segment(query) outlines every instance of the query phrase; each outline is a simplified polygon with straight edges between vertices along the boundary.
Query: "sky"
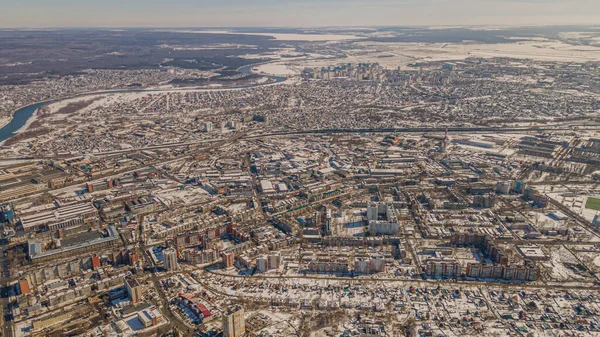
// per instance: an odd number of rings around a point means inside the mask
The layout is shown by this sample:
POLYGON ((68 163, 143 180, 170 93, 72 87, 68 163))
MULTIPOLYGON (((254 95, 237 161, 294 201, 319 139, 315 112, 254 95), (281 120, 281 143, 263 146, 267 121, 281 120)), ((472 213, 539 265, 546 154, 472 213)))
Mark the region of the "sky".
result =
POLYGON ((0 28, 108 27, 304 27, 333 26, 478 25, 533 25, 600 24, 600 0, 0 0, 0 28))

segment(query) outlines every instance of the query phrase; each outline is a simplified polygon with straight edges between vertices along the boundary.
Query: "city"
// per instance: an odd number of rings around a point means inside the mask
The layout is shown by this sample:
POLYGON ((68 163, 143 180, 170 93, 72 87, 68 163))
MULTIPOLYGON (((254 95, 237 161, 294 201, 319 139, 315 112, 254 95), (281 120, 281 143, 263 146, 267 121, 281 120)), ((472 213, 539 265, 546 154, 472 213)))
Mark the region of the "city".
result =
MULTIPOLYGON (((523 27, 518 39, 507 38, 516 28, 491 36, 485 31, 456 28, 414 31, 380 29, 248 31, 131 31, 122 35, 157 44, 145 47, 157 64, 134 66, 140 60, 119 49, 108 54, 102 66, 81 68, 88 58, 72 59, 57 72, 39 72, 37 62, 13 49, 0 59, 0 187, 2 336, 600 336, 600 34, 596 28, 576 27, 579 31, 543 34, 523 27), (453 34, 466 34, 458 43, 453 34), (169 44, 163 34, 175 36, 169 44)), ((111 31, 116 48, 143 48, 111 31)), ((24 45, 49 38, 24 31, 24 45)), ((87 37, 78 31, 65 31, 75 42, 87 37)), ((94 31, 89 36, 102 41, 106 32, 94 31)))

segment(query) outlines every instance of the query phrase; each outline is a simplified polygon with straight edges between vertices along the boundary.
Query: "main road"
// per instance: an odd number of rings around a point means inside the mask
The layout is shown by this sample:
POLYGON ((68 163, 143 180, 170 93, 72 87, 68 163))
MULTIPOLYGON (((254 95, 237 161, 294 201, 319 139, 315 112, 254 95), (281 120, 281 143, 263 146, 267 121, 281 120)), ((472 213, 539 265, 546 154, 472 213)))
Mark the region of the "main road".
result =
POLYGON ((8 308, 9 301, 8 296, 8 286, 10 282, 9 264, 6 258, 6 247, 2 247, 0 250, 0 292, 1 290, 0 299, 0 324, 2 324, 1 337, 11 337, 13 334, 13 322, 6 319, 11 317, 8 308))

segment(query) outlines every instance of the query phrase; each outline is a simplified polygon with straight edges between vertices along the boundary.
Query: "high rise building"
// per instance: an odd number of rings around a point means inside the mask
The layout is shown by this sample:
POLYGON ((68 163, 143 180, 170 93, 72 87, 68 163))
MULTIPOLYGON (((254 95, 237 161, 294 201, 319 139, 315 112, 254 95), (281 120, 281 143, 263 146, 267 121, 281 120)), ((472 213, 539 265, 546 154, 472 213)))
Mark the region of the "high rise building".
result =
POLYGON ((139 256, 137 252, 135 251, 129 251, 127 254, 129 258, 128 261, 128 262, 131 266, 135 266, 136 262, 140 261, 139 260, 139 256))
POLYGON ((444 141, 443 142, 441 151, 444 152, 446 152, 448 146, 450 141, 448 133, 448 126, 446 126, 445 131, 444 141))
POLYGON ((207 132, 211 132, 213 130, 213 126, 212 122, 206 122, 204 125, 204 130, 207 132))
POLYGON ((271 252, 269 256, 268 257, 268 268, 271 269, 278 269, 281 263, 281 256, 279 252, 271 252))
POLYGON ((163 259, 164 267, 166 271, 174 271, 178 269, 177 255, 177 251, 172 248, 167 249, 163 250, 163 259))
POLYGON ((396 210, 394 209, 393 205, 385 203, 373 203, 368 206, 367 215, 369 226, 369 232, 373 235, 397 235, 399 230, 399 223, 396 210))
POLYGON ((239 337, 245 335, 245 326, 244 309, 240 306, 236 306, 226 310, 223 317, 223 332, 225 337, 239 337))
POLYGON ((126 290, 128 295, 131 299, 132 303, 137 303, 141 301, 142 299, 142 294, 143 290, 142 286, 138 281, 138 280, 132 277, 126 277, 125 280, 124 286, 126 290))
POLYGON ((256 260, 256 270, 263 273, 267 271, 269 269, 268 266, 268 260, 266 256, 262 255, 260 256, 258 256, 256 260))
POLYGON ((222 252, 221 255, 223 263, 226 269, 234 266, 235 258, 234 254, 231 252, 222 252))

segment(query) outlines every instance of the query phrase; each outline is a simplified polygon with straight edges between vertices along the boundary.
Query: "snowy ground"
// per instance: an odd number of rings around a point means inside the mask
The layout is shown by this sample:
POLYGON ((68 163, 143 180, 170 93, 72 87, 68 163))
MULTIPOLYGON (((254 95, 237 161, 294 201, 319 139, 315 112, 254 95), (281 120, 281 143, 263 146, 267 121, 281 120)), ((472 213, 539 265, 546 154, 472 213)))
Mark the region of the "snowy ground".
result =
POLYGON ((289 66, 285 64, 279 63, 268 63, 255 67, 259 74, 266 74, 280 76, 291 76, 296 75, 300 73, 302 69, 289 66))
POLYGON ((243 35, 266 36, 274 37, 276 40, 293 41, 336 41, 353 40, 362 39, 364 38, 353 35, 331 34, 299 34, 277 33, 258 33, 236 32, 225 30, 170 30, 170 32, 200 34, 228 34, 243 35))
POLYGON ((360 41, 353 44, 358 48, 346 52, 347 57, 338 59, 318 60, 310 60, 287 63, 303 67, 319 67, 337 64, 354 63, 372 63, 376 62, 388 68, 404 67, 409 64, 417 62, 462 60, 471 57, 481 57, 485 58, 502 57, 530 60, 582 63, 592 61, 600 61, 600 47, 588 46, 583 48, 558 41, 527 41, 515 43, 486 44, 468 43, 457 44, 435 43, 382 43, 367 41, 360 41), (391 57, 380 57, 387 54, 391 57))
POLYGON ((545 262, 544 265, 550 268, 550 274, 552 279, 558 281, 581 280, 585 279, 583 276, 579 275, 565 265, 566 264, 578 264, 579 262, 576 257, 572 254, 566 249, 561 246, 559 247, 553 247, 551 251, 551 259, 549 262, 545 262))
POLYGON ((364 232, 362 224, 362 214, 366 212, 366 209, 350 208, 352 209, 345 209, 342 214, 342 218, 334 218, 334 230, 336 236, 350 237, 355 236, 361 236, 364 232))

